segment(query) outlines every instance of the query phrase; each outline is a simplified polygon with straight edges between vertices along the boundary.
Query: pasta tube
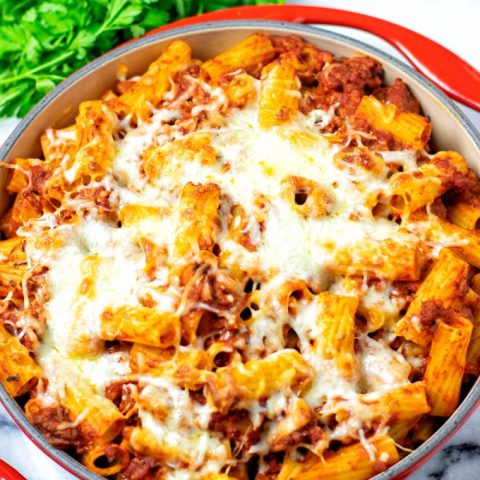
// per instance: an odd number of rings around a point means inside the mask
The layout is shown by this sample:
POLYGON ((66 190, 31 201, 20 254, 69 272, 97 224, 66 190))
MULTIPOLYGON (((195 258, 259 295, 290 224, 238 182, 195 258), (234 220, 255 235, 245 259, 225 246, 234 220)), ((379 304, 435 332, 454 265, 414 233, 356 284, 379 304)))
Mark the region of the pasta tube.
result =
POLYGON ((356 443, 352 445, 340 448, 337 452, 325 456, 323 461, 320 461, 295 477, 295 480, 365 480, 394 464, 400 459, 393 439, 387 435, 377 435, 366 440, 365 446, 361 443, 356 443))
POLYGON ((457 406, 459 399, 462 380, 465 368, 467 351, 472 332, 472 323, 467 319, 455 313, 453 318, 448 322, 441 320, 438 324, 433 336, 431 347, 424 378, 427 389, 429 401, 432 407, 430 415, 446 417, 451 415, 457 406))
POLYGON ((438 307, 449 309, 457 298, 465 293, 469 266, 449 250, 444 248, 440 253, 438 260, 419 288, 405 315, 397 325, 395 333, 422 346, 428 345, 432 336, 432 327, 435 323, 437 314, 434 310, 438 307))
POLYGON ((431 123, 423 116, 412 113, 402 112, 392 103, 384 103, 372 96, 364 96, 361 101, 357 109, 357 115, 366 120, 373 128, 389 132, 397 139, 417 149, 424 148, 430 137, 431 129, 431 123))
POLYGON ((8 333, 0 322, 0 380, 9 394, 14 397, 19 396, 25 393, 35 384, 36 380, 42 376, 42 371, 39 365, 34 361, 26 347, 14 336, 8 333))
POLYGON ((128 341, 163 348, 178 344, 180 336, 180 325, 178 316, 165 312, 159 312, 152 308, 137 306, 123 306, 116 308, 107 308, 101 316, 101 332, 100 337, 105 340, 117 340, 128 341))

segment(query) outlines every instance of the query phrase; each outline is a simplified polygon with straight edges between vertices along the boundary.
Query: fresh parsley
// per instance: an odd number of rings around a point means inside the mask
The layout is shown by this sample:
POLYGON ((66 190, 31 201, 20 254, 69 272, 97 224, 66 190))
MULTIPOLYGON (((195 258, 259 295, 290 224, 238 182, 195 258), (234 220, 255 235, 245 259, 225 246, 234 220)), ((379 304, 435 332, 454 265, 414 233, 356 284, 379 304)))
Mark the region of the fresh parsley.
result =
POLYGON ((91 60, 126 40, 143 35, 146 31, 183 17, 232 6, 272 3, 283 3, 283 0, 39 0, 0 0, 0 117, 22 116, 49 91, 66 77, 91 60))

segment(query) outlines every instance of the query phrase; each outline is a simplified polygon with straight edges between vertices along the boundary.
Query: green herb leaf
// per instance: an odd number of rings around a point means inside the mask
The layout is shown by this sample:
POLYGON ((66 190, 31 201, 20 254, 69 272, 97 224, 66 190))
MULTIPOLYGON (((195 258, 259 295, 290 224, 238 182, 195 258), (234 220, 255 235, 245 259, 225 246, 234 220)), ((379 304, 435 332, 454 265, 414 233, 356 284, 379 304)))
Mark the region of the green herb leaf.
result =
POLYGON ((98 56, 127 40, 143 35, 146 31, 184 17, 208 11, 242 5, 273 3, 284 3, 284 0, 0 0, 0 117, 22 116, 49 91, 70 74, 98 56))

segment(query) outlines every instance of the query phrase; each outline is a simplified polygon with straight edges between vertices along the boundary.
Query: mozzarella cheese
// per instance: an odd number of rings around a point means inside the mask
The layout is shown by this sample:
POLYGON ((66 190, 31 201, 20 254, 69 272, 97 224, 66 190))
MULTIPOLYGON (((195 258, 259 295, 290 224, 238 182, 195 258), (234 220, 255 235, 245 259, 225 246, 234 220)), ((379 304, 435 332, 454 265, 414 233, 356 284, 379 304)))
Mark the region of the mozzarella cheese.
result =
MULTIPOLYGON (((334 111, 315 111, 286 126, 263 130, 258 125, 258 104, 231 110, 220 128, 199 130, 209 134, 218 161, 205 166, 198 158, 187 163, 181 155, 171 157, 171 167, 150 182, 143 173, 142 154, 151 144, 161 144, 198 133, 184 134, 170 124, 181 115, 175 105, 158 110, 149 121, 131 129, 125 120, 122 125, 125 135, 116 139, 116 152, 111 169, 99 185, 111 192, 117 210, 131 204, 159 207, 163 215, 143 219, 137 223, 120 228, 95 214, 93 206, 91 214, 72 224, 60 225, 50 213, 20 230, 28 239, 27 251, 30 268, 45 266, 50 298, 45 304, 47 328, 37 352, 37 359, 50 381, 49 396, 61 391, 70 374, 85 378, 102 396, 109 382, 132 376, 127 354, 98 352, 91 356, 78 357, 70 353, 69 346, 80 333, 95 342, 99 335, 100 318, 106 307, 138 304, 148 294, 162 311, 175 311, 182 291, 172 279, 168 267, 159 267, 153 279, 144 274, 145 257, 137 241, 144 237, 172 254, 176 232, 183 221, 178 212, 181 188, 188 182, 217 184, 221 188, 223 204, 243 206, 248 220, 247 230, 257 247, 253 252, 228 237, 227 208, 220 209, 222 230, 218 242, 227 268, 238 268, 262 278, 261 292, 264 303, 249 323, 246 351, 251 358, 260 358, 266 351, 273 352, 284 349, 284 327, 288 325, 298 334, 301 354, 315 371, 314 379, 302 396, 313 409, 335 398, 354 399, 359 390, 359 375, 367 378, 364 388, 376 390, 408 381, 409 366, 387 345, 362 336, 357 376, 348 380, 339 375, 334 363, 315 354, 311 344, 321 333, 317 328, 315 304, 301 305, 296 316, 290 316, 279 307, 276 296, 280 286, 289 280, 304 279, 317 289, 343 293, 339 279, 328 273, 337 248, 348 248, 369 240, 395 239, 413 245, 422 235, 417 232, 406 234, 394 221, 374 218, 366 202, 372 196, 389 195, 388 178, 354 167, 342 170, 333 159, 342 146, 330 143, 317 129, 329 123, 334 111), (282 182, 290 176, 298 176, 317 182, 332 201, 331 213, 321 218, 307 218, 296 212, 282 194, 282 182), (81 292, 85 275, 85 263, 96 257, 93 293, 88 299, 81 292), (258 220, 258 198, 266 198, 261 227, 258 220), (37 239, 48 234, 56 246, 52 248, 37 239), (384 368, 393 362, 398 364, 396 369, 384 368)), ((139 416, 143 426, 159 441, 179 451, 190 462, 190 469, 172 463, 167 479, 197 479, 199 474, 219 472, 232 462, 227 442, 208 428, 213 409, 193 402, 187 392, 176 385, 174 379, 144 375, 137 379, 143 387, 142 397, 159 395, 170 405, 167 418, 159 419, 147 409, 140 407, 139 416)), ((274 424, 300 393, 277 391, 264 405, 256 401, 245 404, 254 425, 260 426, 266 415, 274 424)), ((391 284, 382 289, 364 288, 364 304, 378 306, 394 317, 402 307, 390 299, 391 284)), ((381 152, 385 162, 399 163, 411 170, 417 164, 412 152, 381 152)), ((192 115, 199 116, 204 109, 213 112, 226 102, 224 94, 219 89, 210 92, 216 103, 205 107, 195 106, 192 115)), ((251 454, 268 452, 268 427, 259 442, 250 449, 251 454)), ((348 428, 355 427, 361 440, 361 419, 351 418, 348 428)), ((330 438, 340 438, 346 427, 340 425, 330 438)))

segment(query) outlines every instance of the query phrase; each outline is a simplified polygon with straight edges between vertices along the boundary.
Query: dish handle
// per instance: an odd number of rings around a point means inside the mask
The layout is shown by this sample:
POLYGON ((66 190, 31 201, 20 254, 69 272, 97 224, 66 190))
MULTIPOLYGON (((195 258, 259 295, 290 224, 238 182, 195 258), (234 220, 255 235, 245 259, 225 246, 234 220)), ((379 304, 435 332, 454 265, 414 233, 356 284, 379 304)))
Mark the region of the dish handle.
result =
POLYGON ((2 460, 0 458, 0 480, 27 480, 20 473, 8 464, 2 460))

